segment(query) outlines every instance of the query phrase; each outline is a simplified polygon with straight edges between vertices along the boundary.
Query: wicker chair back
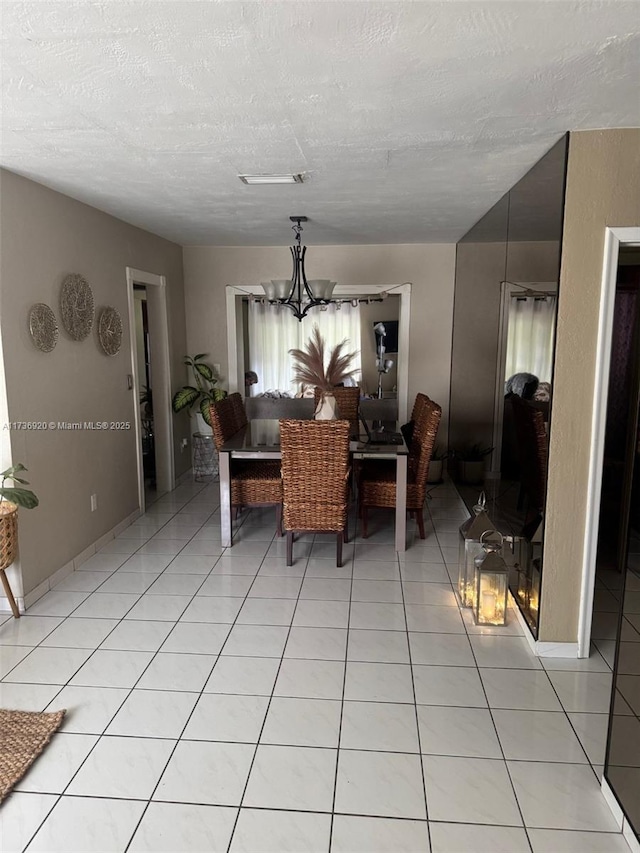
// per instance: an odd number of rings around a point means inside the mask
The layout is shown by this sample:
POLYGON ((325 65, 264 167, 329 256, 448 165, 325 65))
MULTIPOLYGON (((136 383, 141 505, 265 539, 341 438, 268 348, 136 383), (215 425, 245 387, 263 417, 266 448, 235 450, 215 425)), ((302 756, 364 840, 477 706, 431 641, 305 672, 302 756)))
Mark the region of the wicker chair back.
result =
POLYGON ((313 530, 337 533, 344 530, 347 520, 349 476, 349 422, 345 420, 329 420, 325 421, 282 419, 280 423, 284 512, 284 526, 289 531, 313 530))
POLYGON ((238 392, 234 392, 227 397, 231 403, 234 415, 236 426, 236 432, 247 425, 248 421, 242 396, 238 392))
POLYGON ((233 402, 230 397, 226 397, 212 404, 210 408, 211 424, 216 448, 219 452, 223 444, 233 435, 238 431, 239 427, 236 426, 236 418, 233 402))

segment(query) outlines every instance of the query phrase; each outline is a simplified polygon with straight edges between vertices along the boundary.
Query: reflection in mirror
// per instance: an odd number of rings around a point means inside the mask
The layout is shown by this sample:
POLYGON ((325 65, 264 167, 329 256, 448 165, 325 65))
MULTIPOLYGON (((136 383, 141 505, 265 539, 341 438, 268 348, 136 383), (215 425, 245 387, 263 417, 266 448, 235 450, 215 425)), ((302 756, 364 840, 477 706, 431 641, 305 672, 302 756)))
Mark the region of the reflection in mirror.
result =
POLYGON ((636 249, 623 249, 620 253, 614 310, 602 484, 592 628, 592 637, 597 648, 613 668, 613 695, 605 772, 605 776, 636 833, 640 831, 640 452, 639 434, 640 414, 640 252, 636 249))
POLYGON ((512 541, 510 589, 535 636, 538 628, 547 470, 548 429, 552 396, 554 340, 566 163, 566 137, 562 138, 463 238, 457 246, 450 404, 450 471, 467 506, 473 507, 481 487, 488 493, 490 514, 500 531, 512 541))

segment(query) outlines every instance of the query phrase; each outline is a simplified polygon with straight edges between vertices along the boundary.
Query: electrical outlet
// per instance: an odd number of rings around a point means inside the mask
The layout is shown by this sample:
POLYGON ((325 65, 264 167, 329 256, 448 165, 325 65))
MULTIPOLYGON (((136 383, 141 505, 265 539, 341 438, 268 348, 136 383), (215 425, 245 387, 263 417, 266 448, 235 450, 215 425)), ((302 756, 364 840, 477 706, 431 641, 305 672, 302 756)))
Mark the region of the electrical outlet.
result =
POLYGON ((92 494, 90 499, 91 511, 93 512, 97 510, 98 505, 97 494, 92 494))
POLYGON ((181 441, 180 446, 181 451, 185 451, 184 450, 188 445, 188 440, 187 438, 183 438, 181 441))
POLYGON ((219 376, 221 371, 221 367, 220 363, 213 363, 213 367, 214 373, 218 376, 219 376))

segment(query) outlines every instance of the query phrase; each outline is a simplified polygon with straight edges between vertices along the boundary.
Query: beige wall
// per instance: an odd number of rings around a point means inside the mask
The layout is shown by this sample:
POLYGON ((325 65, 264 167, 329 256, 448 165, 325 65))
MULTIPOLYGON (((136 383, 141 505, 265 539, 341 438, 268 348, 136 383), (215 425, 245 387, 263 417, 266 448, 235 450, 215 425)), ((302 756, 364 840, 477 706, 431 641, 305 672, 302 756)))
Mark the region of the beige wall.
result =
MULTIPOLYGON (((0 303, 9 417, 11 421, 134 421, 134 394, 126 388, 131 368, 125 266, 166 275, 172 365, 177 387, 184 379, 185 329, 181 247, 132 226, 42 186, 8 172, 0 171, 1 207, 0 303), (125 325, 121 352, 110 359, 98 347, 95 325, 89 337, 81 342, 72 341, 61 328, 57 347, 50 354, 38 351, 30 339, 27 324, 28 309, 37 301, 51 305, 59 319, 59 291, 64 275, 73 272, 83 274, 92 287, 97 311, 108 304, 117 308, 125 325)), ((20 547, 24 592, 28 593, 138 507, 135 435, 133 431, 19 431, 11 432, 12 458, 27 465, 32 486, 41 503, 34 511, 20 511, 20 547), (90 494, 98 494, 98 511, 90 512, 90 494)), ((180 454, 179 440, 188 434, 188 418, 175 420, 176 474, 190 467, 188 453, 180 454)))
POLYGON ((570 135, 564 233, 559 296, 556 353, 550 446, 543 581, 539 640, 552 642, 575 642, 577 637, 580 588, 582 574, 596 353, 605 227, 640 226, 640 129, 577 132, 570 135))
MULTIPOLYGON (((410 334, 409 407, 417 391, 423 391, 443 406, 443 421, 439 436, 446 436, 449 391, 455 248, 453 244, 353 246, 310 246, 307 253, 307 274, 309 278, 330 277, 343 285, 395 285, 412 281, 410 334)), ((185 247, 184 253, 188 348, 190 352, 209 352, 212 361, 221 363, 223 376, 227 378, 227 341, 225 287, 231 285, 255 284, 265 280, 289 277, 291 260, 287 247, 185 247)))

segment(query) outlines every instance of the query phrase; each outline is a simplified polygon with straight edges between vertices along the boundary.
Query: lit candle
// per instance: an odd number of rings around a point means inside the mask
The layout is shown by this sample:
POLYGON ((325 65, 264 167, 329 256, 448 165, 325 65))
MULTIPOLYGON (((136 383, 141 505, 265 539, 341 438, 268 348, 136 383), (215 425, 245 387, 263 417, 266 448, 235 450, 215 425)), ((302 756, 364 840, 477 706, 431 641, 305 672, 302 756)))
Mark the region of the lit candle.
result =
POLYGON ((491 620, 495 620, 497 615, 497 597, 495 593, 491 591, 484 591, 482 594, 482 614, 484 619, 491 620))

